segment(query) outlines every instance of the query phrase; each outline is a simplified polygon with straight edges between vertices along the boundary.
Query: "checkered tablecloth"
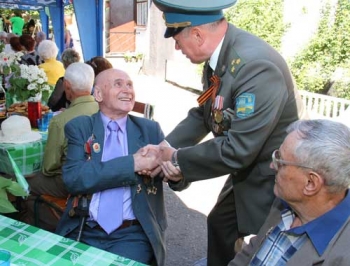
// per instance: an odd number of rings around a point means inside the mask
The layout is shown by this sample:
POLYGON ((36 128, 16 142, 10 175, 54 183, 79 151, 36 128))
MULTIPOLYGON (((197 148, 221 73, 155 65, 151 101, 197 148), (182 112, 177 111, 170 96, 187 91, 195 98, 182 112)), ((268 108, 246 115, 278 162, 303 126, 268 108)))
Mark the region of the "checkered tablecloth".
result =
POLYGON ((44 151, 46 140, 42 139, 44 140, 29 143, 19 144, 8 144, 0 143, 0 150, 5 151, 1 153, 1 161, 8 162, 0 164, 0 171, 4 172, 8 174, 13 174, 13 163, 9 161, 6 157, 11 157, 18 168, 24 176, 32 174, 41 170, 44 151))
POLYGON ((17 182, 28 192, 28 184, 24 177, 25 176, 30 175, 41 170, 42 166, 42 162, 47 138, 47 133, 42 133, 42 140, 35 142, 20 144, 14 144, 0 143, 0 174, 3 173, 9 176, 16 177, 17 182))
POLYGON ((0 215, 0 247, 11 252, 11 263, 24 266, 68 266, 72 265, 77 266, 104 266, 115 265, 122 266, 126 265, 131 266, 140 266, 145 265, 129 259, 80 243, 40 229, 18 221, 13 220, 4 216, 0 215))

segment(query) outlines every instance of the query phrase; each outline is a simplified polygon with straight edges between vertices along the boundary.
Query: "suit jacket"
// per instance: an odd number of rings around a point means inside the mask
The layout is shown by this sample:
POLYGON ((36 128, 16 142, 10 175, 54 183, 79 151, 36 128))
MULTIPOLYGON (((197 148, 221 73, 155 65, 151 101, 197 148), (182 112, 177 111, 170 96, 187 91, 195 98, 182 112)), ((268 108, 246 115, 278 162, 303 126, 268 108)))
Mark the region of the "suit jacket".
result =
MULTIPOLYGON (((350 216, 333 238, 324 252, 320 257, 317 251, 308 237, 306 241, 302 246, 291 258, 287 263, 286 266, 298 266, 302 265, 309 266, 313 265, 314 266, 346 266, 350 265, 349 238, 350 240, 350 216)), ((234 259, 229 264, 229 266, 244 266, 249 265, 250 260, 257 251, 265 238, 269 229, 278 225, 281 220, 281 211, 285 208, 279 199, 276 199, 271 209, 269 216, 256 237, 252 238, 249 245, 245 246, 241 252, 236 255, 234 259)))
MULTIPOLYGON (((139 221, 153 248, 158 265, 164 265, 165 253, 164 232, 167 227, 167 222, 164 204, 162 180, 158 178, 155 179, 154 185, 157 189, 157 194, 147 193, 147 188, 150 184, 134 171, 134 163, 133 154, 142 147, 148 144, 159 144, 164 138, 163 133, 158 123, 144 118, 129 115, 127 120, 128 148, 129 155, 113 159, 102 163, 101 160, 103 151, 104 135, 104 129, 102 120, 99 112, 90 117, 88 116, 81 116, 74 119, 67 123, 65 127, 65 131, 68 142, 67 162, 63 167, 63 179, 68 191, 73 195, 84 194, 91 194, 111 188, 125 186, 131 186, 132 205, 135 216, 139 221), (87 161, 87 156, 84 147, 89 138, 93 139, 91 151, 91 159, 87 161)), ((79 218, 72 218, 67 215, 72 206, 72 198, 69 198, 66 210, 59 222, 56 232, 61 235, 65 236, 78 227, 79 223, 79 218)))
MULTIPOLYGON (((191 109, 188 115, 165 139, 174 147, 181 148, 177 153, 178 159, 184 178, 183 182, 170 185, 175 190, 180 190, 186 188, 190 182, 231 174, 228 179, 219 197, 220 202, 233 188, 235 200, 239 231, 246 234, 257 233, 267 216, 273 201, 274 171, 269 167, 272 152, 280 146, 286 135, 286 129, 288 125, 303 116, 302 102, 286 62, 278 52, 261 39, 229 24, 214 73, 221 79, 221 85, 215 94, 223 97, 223 105, 222 110, 226 116, 223 133, 217 132, 212 114, 212 103, 211 98, 202 106, 191 109), (198 144, 211 130, 216 137, 203 143, 198 144), (243 106, 241 101, 245 95, 252 105, 243 106)), ((203 89, 207 90, 209 86, 207 70, 209 64, 205 65, 203 73, 203 89)))

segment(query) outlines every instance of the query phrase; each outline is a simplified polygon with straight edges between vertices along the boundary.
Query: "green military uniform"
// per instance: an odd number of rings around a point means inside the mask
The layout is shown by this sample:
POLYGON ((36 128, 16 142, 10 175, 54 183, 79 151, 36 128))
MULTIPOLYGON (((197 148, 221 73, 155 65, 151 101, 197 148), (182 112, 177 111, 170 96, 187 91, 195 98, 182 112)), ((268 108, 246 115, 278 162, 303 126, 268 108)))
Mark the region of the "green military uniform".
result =
MULTIPOLYGON (((214 73, 217 90, 213 101, 210 97, 204 104, 189 111, 188 115, 166 138, 172 147, 178 148, 177 157, 184 179, 176 184, 170 184, 174 190, 181 190, 185 188, 192 182, 230 174, 219 196, 217 203, 208 217, 208 266, 217 266, 226 265, 234 256, 234 245, 237 238, 258 232, 268 214, 274 198, 273 190, 275 170, 270 169, 271 155, 274 150, 279 148, 286 135, 286 127, 303 116, 302 102, 286 62, 278 52, 261 39, 235 27, 229 24, 223 41, 218 60, 214 73), (198 143, 211 131, 216 137, 203 143, 198 143)), ((166 10, 164 14, 168 28, 164 37, 175 36, 184 24, 176 23, 176 12, 169 15, 166 10), (169 26, 175 26, 179 28, 169 29, 169 26)), ((210 22, 216 17, 209 18, 207 22, 191 20, 191 11, 179 11, 184 13, 179 16, 192 23, 188 26, 194 26, 210 22)), ((207 61, 203 74, 203 90, 207 91, 211 85, 207 71, 209 66, 207 61)), ((200 15, 200 11, 196 10, 196 20, 200 15)), ((216 12, 208 15, 217 16, 216 12)))

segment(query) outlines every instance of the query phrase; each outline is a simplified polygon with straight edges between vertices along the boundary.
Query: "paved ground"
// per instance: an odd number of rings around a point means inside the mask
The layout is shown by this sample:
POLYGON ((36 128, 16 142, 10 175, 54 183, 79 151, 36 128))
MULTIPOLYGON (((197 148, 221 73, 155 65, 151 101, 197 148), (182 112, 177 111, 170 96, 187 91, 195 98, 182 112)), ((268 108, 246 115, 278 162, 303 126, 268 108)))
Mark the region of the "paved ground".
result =
MULTIPOLYGON (((168 216, 167 243, 167 254, 166 266, 190 266, 197 260, 206 256, 207 239, 206 234, 206 217, 214 205, 218 195, 224 183, 225 177, 221 177, 210 180, 197 182, 192 184, 187 190, 180 192, 174 192, 165 185, 165 199, 168 216)), ((196 99, 198 95, 165 82, 158 78, 142 75, 137 75, 134 73, 130 73, 133 77, 136 94, 136 100, 153 104, 155 107, 154 119, 159 122, 165 134, 169 133, 186 115, 190 108, 197 105, 196 99)), ((111 60, 115 67, 123 68, 119 64, 111 60)))

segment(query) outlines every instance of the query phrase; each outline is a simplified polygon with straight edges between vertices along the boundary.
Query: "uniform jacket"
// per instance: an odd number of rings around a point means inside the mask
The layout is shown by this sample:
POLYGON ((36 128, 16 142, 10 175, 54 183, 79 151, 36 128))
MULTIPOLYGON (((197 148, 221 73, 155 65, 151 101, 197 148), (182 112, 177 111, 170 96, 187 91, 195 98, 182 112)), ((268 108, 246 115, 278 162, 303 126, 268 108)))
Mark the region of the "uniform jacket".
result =
MULTIPOLYGON (((286 135, 286 129, 288 125, 302 116, 302 103, 288 67, 285 61, 280 54, 264 41, 252 35, 229 24, 223 43, 216 68, 214 72, 221 80, 221 85, 216 94, 223 97, 223 110, 226 114, 225 129, 222 133, 218 133, 214 130, 215 123, 211 114, 212 108, 211 98, 203 105, 190 110, 187 117, 165 138, 174 148, 182 148, 177 152, 178 160, 185 181, 170 186, 175 190, 180 190, 186 188, 190 182, 226 175, 230 175, 220 195, 219 200, 224 198, 233 186, 238 220, 238 228, 241 233, 256 234, 266 218, 274 198, 273 190, 274 178, 274 171, 269 168, 272 152, 280 146, 286 135), (198 144, 211 130, 216 138, 198 144)), ((208 64, 205 65, 203 73, 203 89, 207 90, 209 85, 207 72, 208 64)))
MULTIPOLYGON (((291 258, 287 263, 286 266, 298 266, 302 265, 313 266, 346 266, 350 265, 349 238, 350 240, 350 216, 344 224, 333 238, 322 255, 319 254, 308 237, 306 241, 303 245, 291 258)), ((270 228, 274 227, 280 223, 281 219, 281 212, 285 207, 278 198, 276 199, 271 209, 271 211, 266 221, 256 237, 251 239, 250 243, 239 253, 235 257, 235 259, 230 262, 228 266, 244 266, 249 265, 250 260, 257 251, 264 240, 270 228)))
MULTIPOLYGON (((129 155, 113 159, 102 163, 101 160, 103 151, 104 135, 104 126, 99 112, 90 117, 88 116, 81 116, 74 119, 67 123, 65 131, 68 143, 67 161, 63 168, 63 179, 68 191, 73 195, 84 194, 92 194, 96 192, 111 188, 125 186, 131 186, 132 205, 135 216, 139 221, 153 248, 158 265, 164 265, 165 253, 164 232, 167 226, 166 214, 165 212, 162 183, 161 179, 156 178, 154 184, 157 189, 157 194, 147 193, 147 188, 150 184, 140 176, 134 172, 134 163, 133 154, 143 147, 148 144, 158 144, 165 138, 158 123, 144 118, 129 115, 127 120, 128 150, 129 155), (91 151, 91 159, 88 161, 84 146, 89 139, 92 140, 91 151)), ((72 199, 70 198, 68 202, 66 210, 59 223, 56 232, 61 235, 65 236, 79 226, 79 219, 69 217, 68 213, 72 206, 72 199)))

